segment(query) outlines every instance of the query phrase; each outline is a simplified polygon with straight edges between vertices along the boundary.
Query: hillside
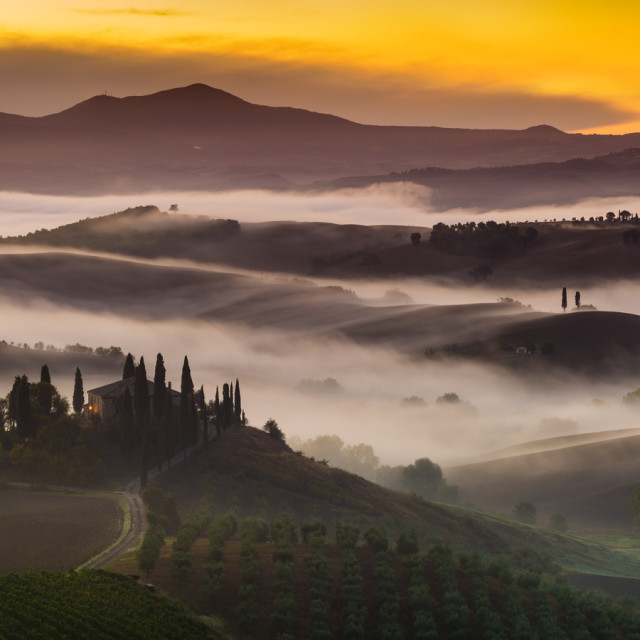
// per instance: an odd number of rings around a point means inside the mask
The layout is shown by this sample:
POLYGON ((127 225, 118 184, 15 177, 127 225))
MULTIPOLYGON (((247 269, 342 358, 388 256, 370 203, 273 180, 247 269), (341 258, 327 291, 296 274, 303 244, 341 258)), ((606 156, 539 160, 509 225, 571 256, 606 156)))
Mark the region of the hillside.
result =
POLYGON ((539 522, 546 523, 553 511, 564 514, 573 529, 604 530, 625 529, 631 531, 633 520, 628 507, 634 490, 640 483, 637 461, 640 454, 640 435, 624 433, 611 437, 604 431, 600 440, 581 442, 584 436, 566 437, 551 450, 501 456, 499 459, 446 469, 447 480, 459 485, 462 493, 475 504, 481 507, 508 514, 514 505, 522 499, 537 505, 539 522))
MULTIPOLYGON (((488 264, 494 270, 485 283, 497 287, 539 288, 558 285, 559 281, 574 282, 581 288, 613 280, 634 280, 640 277, 640 246, 634 239, 639 226, 632 222, 533 222, 508 225, 513 236, 506 244, 480 250, 472 245, 459 247, 436 246, 430 240, 431 228, 395 225, 338 224, 311 222, 240 223, 236 221, 162 212, 152 204, 22 235, 0 238, 0 246, 31 245, 79 249, 145 258, 173 258, 263 272, 287 273, 305 277, 346 278, 369 280, 428 276, 444 284, 479 285, 469 272, 480 264, 488 264), (536 238, 529 242, 523 241, 529 228, 535 229, 536 238), (416 245, 410 241, 412 233, 420 233, 421 239, 416 245)), ((438 217, 425 221, 437 226, 438 217)))
POLYGON ((361 125, 334 116, 290 108, 255 105, 202 83, 145 96, 115 97, 99 95, 59 113, 36 118, 0 114, 0 135, 3 141, 4 160, 1 164, 0 189, 41 193, 72 194, 127 193, 154 190, 208 190, 250 188, 284 188, 313 181, 359 175, 378 175, 424 167, 466 168, 562 161, 577 157, 590 157, 640 146, 640 134, 605 136, 568 134, 544 125, 520 131, 447 129, 434 127, 396 127, 361 125))
MULTIPOLYGON (((383 489, 363 479, 292 452, 286 444, 252 428, 229 430, 185 466, 180 464, 157 480, 160 486, 174 494, 184 516, 190 515, 174 538, 165 539, 144 578, 174 598, 179 598, 201 615, 220 617, 246 637, 275 638, 286 632, 293 638, 315 637, 313 630, 326 629, 327 639, 361 624, 365 638, 385 638, 385 629, 394 628, 406 637, 422 637, 414 631, 426 615, 437 638, 454 638, 460 624, 471 637, 480 637, 490 609, 495 633, 514 634, 514 607, 525 616, 527 628, 543 634, 546 623, 574 631, 585 626, 584 637, 600 638, 598 627, 606 623, 612 633, 623 624, 614 606, 605 598, 594 602, 565 587, 553 563, 590 573, 634 577, 640 568, 637 554, 467 510, 428 502, 412 496, 383 489), (319 537, 301 540, 298 535, 303 521, 326 529, 319 537), (578 601, 584 615, 567 624, 566 617, 578 601), (597 605, 605 619, 591 619, 597 605), (387 541, 380 547, 373 547, 373 539, 387 541), (422 554, 414 547, 412 528, 422 554), (353 548, 357 537, 367 540, 353 548), (375 530, 377 538, 370 538, 369 530, 375 530)), ((111 564, 108 569, 128 574, 137 571, 136 554, 130 553, 111 564)), ((635 590, 637 581, 630 580, 626 587, 635 590)))
POLYGON ((285 444, 256 429, 246 428, 227 432, 198 457, 197 461, 186 469, 181 465, 157 479, 158 486, 174 495, 184 513, 192 512, 212 488, 218 513, 234 505, 240 516, 253 515, 257 510, 271 520, 287 510, 300 521, 311 514, 323 518, 333 536, 336 518, 347 519, 369 526, 383 521, 393 536, 415 527, 422 545, 439 540, 458 549, 475 550, 492 555, 506 553, 512 548, 529 547, 568 568, 622 575, 633 577, 640 568, 640 560, 599 545, 500 519, 467 509, 430 502, 416 496, 389 490, 343 470, 333 468, 294 452, 285 444), (623 555, 628 566, 621 562, 623 555))

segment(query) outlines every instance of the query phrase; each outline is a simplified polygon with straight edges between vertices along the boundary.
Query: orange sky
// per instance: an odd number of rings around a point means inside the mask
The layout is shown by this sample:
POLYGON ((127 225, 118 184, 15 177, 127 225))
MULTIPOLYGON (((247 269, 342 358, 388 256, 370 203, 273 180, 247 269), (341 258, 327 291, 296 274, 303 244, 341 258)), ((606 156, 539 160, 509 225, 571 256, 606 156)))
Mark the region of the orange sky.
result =
POLYGON ((450 3, 409 0, 382 1, 378 0, 238 0, 234 3, 215 0, 184 0, 175 6, 144 0, 129 4, 92 0, 22 0, 2 9, 0 30, 0 111, 37 115, 55 111, 103 91, 119 95, 141 94, 202 81, 258 103, 296 106, 332 113, 367 123, 520 128, 545 123, 567 130, 621 132, 640 130, 640 112, 637 82, 640 60, 636 28, 640 21, 640 5, 631 2, 557 1, 454 0, 450 3))

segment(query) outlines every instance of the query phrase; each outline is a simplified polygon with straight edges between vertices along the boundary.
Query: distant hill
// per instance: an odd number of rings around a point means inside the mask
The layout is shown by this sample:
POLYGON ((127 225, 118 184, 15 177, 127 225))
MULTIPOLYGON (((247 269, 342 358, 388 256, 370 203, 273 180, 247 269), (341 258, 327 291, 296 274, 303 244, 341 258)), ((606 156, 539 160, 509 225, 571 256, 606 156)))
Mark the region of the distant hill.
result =
POLYGON ((36 118, 0 113, 0 137, 4 156, 0 166, 0 189, 63 194, 122 193, 158 189, 185 189, 288 188, 293 185, 357 175, 381 175, 429 166, 455 169, 564 161, 576 157, 590 157, 640 146, 640 134, 605 136, 568 134, 548 126, 538 126, 520 131, 451 129, 435 127, 394 127, 362 125, 329 115, 291 108, 256 105, 202 83, 148 95, 122 98, 99 95, 58 113, 36 118))
POLYGON ((438 209, 469 208, 484 210, 519 208, 540 205, 560 205, 574 203, 582 199, 640 195, 640 148, 631 148, 592 158, 574 158, 566 161, 528 163, 515 166, 483 166, 466 169, 443 169, 441 165, 375 176, 368 175, 344 178, 317 184, 308 188, 312 191, 319 191, 346 188, 362 188, 377 184, 404 182, 414 183, 432 189, 431 205, 438 209))
POLYGON ((504 455, 497 459, 448 469, 445 471, 447 479, 460 485, 461 492, 479 506, 507 513, 521 500, 531 501, 538 507, 540 524, 547 524, 551 513, 560 512, 566 516, 572 528, 608 530, 617 529, 631 529, 633 522, 629 504, 634 490, 640 483, 637 461, 640 454, 640 435, 630 430, 610 438, 605 431, 601 440, 582 442, 583 436, 567 437, 552 450, 504 455))

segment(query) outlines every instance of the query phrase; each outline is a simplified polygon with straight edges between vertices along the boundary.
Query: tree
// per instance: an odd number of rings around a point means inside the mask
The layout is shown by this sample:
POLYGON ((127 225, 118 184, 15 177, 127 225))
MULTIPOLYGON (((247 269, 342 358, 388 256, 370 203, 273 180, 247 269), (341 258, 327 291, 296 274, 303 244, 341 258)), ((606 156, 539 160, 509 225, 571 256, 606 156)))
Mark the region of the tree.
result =
POLYGON ((568 524, 565 516, 559 513, 554 513, 550 515, 549 529, 563 533, 568 530, 568 524))
POLYGON ((47 365, 46 364, 42 366, 41 371, 40 381, 42 382, 51 383, 51 379, 49 370, 47 365))
POLYGON ((580 306, 581 300, 580 301, 581 296, 579 291, 576 291, 575 296, 575 305, 579 310, 580 306))
POLYGON ((149 437, 150 402, 148 384, 145 364, 142 356, 140 362, 135 371, 134 392, 135 419, 142 439, 141 454, 141 467, 140 484, 142 488, 146 487, 148 477, 149 437))
POLYGON ((76 368, 75 377, 73 396, 73 408, 76 414, 79 414, 82 410, 84 402, 84 396, 82 376, 79 368, 76 368))
POLYGON ((128 452, 134 446, 136 439, 134 414, 133 409, 133 404, 129 388, 125 387, 124 391, 120 399, 119 404, 118 418, 119 424, 119 436, 121 449, 128 452))
POLYGON ((270 436, 283 442, 285 441, 285 434, 280 428, 277 423, 274 419, 270 418, 265 423, 262 428, 270 436))
POLYGON ((223 386, 222 411, 222 427, 224 431, 231 426, 233 412, 232 407, 232 400, 231 400, 229 384, 225 382, 223 386))
POLYGON ((159 437, 160 457, 166 457, 169 470, 171 467, 171 460, 175 452, 176 436, 176 431, 173 413, 173 403, 170 392, 165 395, 165 405, 163 413, 162 422, 159 437))
POLYGON ((422 458, 416 460, 413 464, 404 468, 402 475, 402 481, 404 486, 410 491, 427 499, 432 499, 436 497, 439 488, 443 481, 443 475, 440 466, 434 463, 429 458, 422 458))
POLYGON ((10 427, 16 427, 17 415, 18 391, 20 386, 21 380, 21 376, 16 375, 14 379, 13 385, 8 398, 8 408, 7 415, 10 427))
POLYGON ((219 438, 221 434, 222 428, 222 424, 221 407, 219 395, 219 389, 220 388, 216 387, 216 392, 214 404, 214 415, 216 432, 216 436, 219 438))
POLYGON ((415 246, 419 245, 421 238, 421 234, 418 232, 411 232, 410 237, 411 243, 415 246))
POLYGON ((169 211, 172 212, 177 212, 179 208, 178 204, 171 204, 169 208, 169 211))
POLYGON ((123 380, 135 376, 135 365, 133 357, 131 353, 128 353, 126 357, 124 366, 123 371, 123 380))
POLYGON ((203 441, 205 445, 208 443, 208 421, 207 408, 204 391, 203 385, 202 384, 198 394, 198 401, 200 413, 200 416, 202 420, 203 436, 203 441))
POLYGON ((534 504, 528 501, 519 501, 514 507, 512 513, 513 517, 518 521, 527 524, 535 524, 537 517, 537 510, 534 504))
POLYGON ((48 367, 46 364, 42 366, 40 380, 38 387, 38 403, 43 413, 48 416, 51 411, 54 392, 48 367))
POLYGON ((29 390, 29 382, 27 376, 23 375, 19 380, 16 396, 16 427, 19 438, 23 441, 34 435, 32 431, 30 403, 29 390))
POLYGON ((608 223, 613 223, 616 217, 616 214, 612 211, 610 211, 606 213, 606 219, 608 223))
POLYGON ((242 424, 242 417, 241 398, 239 381, 240 380, 236 379, 235 388, 234 414, 234 420, 236 425, 241 426, 242 424))
POLYGON ((563 309, 563 312, 565 312, 567 307, 567 294, 566 287, 563 287, 562 292, 561 305, 563 309))
POLYGON ((192 405, 194 405, 194 388, 187 356, 185 354, 182 371, 181 380, 180 415, 180 428, 182 435, 182 440, 181 444, 185 453, 185 462, 186 460, 186 450, 192 440, 192 420, 196 417, 192 415, 192 405))
POLYGON ((160 424, 165 405, 165 394, 167 393, 166 384, 166 371, 162 354, 157 354, 154 376, 153 414, 157 425, 160 424))

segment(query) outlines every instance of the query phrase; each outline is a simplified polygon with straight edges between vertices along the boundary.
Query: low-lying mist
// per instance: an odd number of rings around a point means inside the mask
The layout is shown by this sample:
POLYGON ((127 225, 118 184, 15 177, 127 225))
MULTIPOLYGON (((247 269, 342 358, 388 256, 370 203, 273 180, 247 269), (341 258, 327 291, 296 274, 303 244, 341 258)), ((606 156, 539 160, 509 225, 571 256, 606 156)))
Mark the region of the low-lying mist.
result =
MULTIPOLYGON (((425 455, 444 465, 472 460, 490 451, 534 439, 557 435, 637 426, 637 413, 621 402, 622 394, 634 388, 625 384, 594 383, 582 378, 559 374, 539 385, 529 378, 517 378, 480 364, 435 362, 413 359, 381 347, 356 345, 348 340, 297 335, 262 329, 250 329, 223 323, 171 320, 140 320, 120 315, 64 310, 51 305, 36 305, 26 308, 3 302, 0 308, 3 319, 3 340, 33 344, 40 340, 60 347, 78 342, 91 346, 121 346, 123 351, 145 356, 148 372, 152 372, 157 351, 164 353, 168 379, 178 386, 183 356, 188 354, 195 384, 203 384, 208 398, 212 399, 217 385, 240 378, 245 409, 251 424, 259 426, 272 416, 287 434, 308 438, 323 434, 338 434, 348 445, 363 442, 371 444, 384 464, 407 463, 425 455), (330 377, 337 381, 340 389, 327 393, 312 392, 314 385, 299 385, 303 381, 322 381, 330 377), (456 393, 462 402, 458 404, 437 403, 437 398, 447 393, 456 393)), ((96 371, 84 374, 84 391, 112 380, 112 368, 102 374, 96 371)), ((70 367, 67 375, 54 375, 53 381, 67 398, 72 392, 74 367, 70 367)), ((40 365, 31 364, 32 370, 16 370, 37 379, 40 365)), ((8 376, 3 385, 8 393, 13 377, 8 376)), ((52 356, 42 350, 42 364, 52 356)))
MULTIPOLYGON (((426 308, 413 308, 410 303, 439 306, 495 302, 497 298, 512 297, 540 312, 560 312, 561 287, 567 286, 571 304, 574 290, 580 290, 582 302, 604 310, 640 314, 640 295, 634 281, 586 287, 559 279, 557 288, 455 286, 418 278, 371 280, 308 278, 304 284, 289 275, 261 273, 184 261, 125 259, 107 261, 83 252, 83 262, 71 260, 79 255, 57 251, 46 267, 4 262, 0 282, 1 340, 34 346, 37 341, 62 347, 79 342, 93 347, 114 345, 144 358, 151 373, 157 352, 163 352, 170 380, 178 386, 183 356, 189 355, 195 385, 203 384, 208 399, 215 395, 215 385, 240 378, 245 409, 251 424, 259 426, 272 416, 286 433, 306 439, 322 434, 338 434, 346 444, 369 443, 384 464, 401 464, 426 456, 443 465, 473 460, 489 452, 531 440, 561 435, 637 426, 637 413, 621 396, 640 385, 640 377, 596 381, 564 371, 535 376, 518 376, 480 362, 431 361, 420 357, 422 347, 447 340, 455 322, 460 335, 483 327, 482 323, 503 323, 526 309, 447 312, 440 321, 426 308), (456 405, 436 401, 447 393, 456 393, 462 401, 456 405), (343 287, 335 291, 314 293, 313 285, 343 287), (358 342, 333 330, 365 326, 366 331, 344 331, 358 342), (337 381, 324 392, 322 382, 329 378, 337 381), (383 340, 375 334, 378 321, 385 335, 383 340)), ((427 191, 405 185, 312 196, 252 192, 209 194, 152 194, 95 198, 60 198, 4 193, 0 199, 0 234, 10 235, 109 213, 140 204, 156 204, 163 210, 176 203, 182 213, 251 221, 292 220, 371 224, 413 224, 421 226, 479 218, 473 211, 432 212, 427 191)), ((513 221, 603 215, 607 210, 632 209, 635 203, 620 199, 588 202, 568 208, 537 207, 518 211, 484 213, 482 217, 513 221)), ((51 355, 43 350, 41 364, 31 359, 4 379, 0 394, 8 393, 14 374, 26 373, 34 380, 51 355)), ((84 370, 84 391, 113 380, 113 367, 84 370)), ((55 374, 53 381, 66 396, 71 396, 74 367, 70 364, 68 374, 55 374)), ((0 258, 33 250, 6 248, 0 258)))
POLYGON ((640 201, 637 197, 593 198, 573 205, 551 206, 534 206, 521 209, 500 210, 479 212, 473 209, 438 210, 431 202, 431 193, 428 188, 411 183, 377 184, 364 189, 349 189, 317 194, 305 194, 264 191, 196 192, 154 192, 138 194, 83 197, 49 196, 7 192, 0 192, 0 236, 22 234, 42 228, 51 228, 85 218, 105 215, 134 206, 153 204, 166 211, 171 204, 178 204, 181 213, 219 218, 229 218, 244 222, 265 222, 280 220, 345 224, 430 226, 438 222, 450 224, 484 219, 505 222, 557 220, 603 216, 608 211, 628 210, 633 213, 640 210, 640 201))

